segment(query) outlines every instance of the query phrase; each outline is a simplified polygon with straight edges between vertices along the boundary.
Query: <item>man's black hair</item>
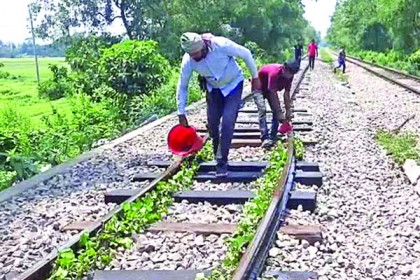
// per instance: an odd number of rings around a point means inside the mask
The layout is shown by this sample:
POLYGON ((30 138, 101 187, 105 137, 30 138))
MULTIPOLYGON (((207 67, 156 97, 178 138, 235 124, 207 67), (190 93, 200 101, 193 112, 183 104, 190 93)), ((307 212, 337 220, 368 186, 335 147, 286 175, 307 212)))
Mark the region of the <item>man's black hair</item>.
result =
POLYGON ((300 66, 298 62, 299 61, 294 60, 292 61, 286 62, 284 63, 284 67, 288 69, 288 70, 294 74, 295 74, 300 70, 300 66))

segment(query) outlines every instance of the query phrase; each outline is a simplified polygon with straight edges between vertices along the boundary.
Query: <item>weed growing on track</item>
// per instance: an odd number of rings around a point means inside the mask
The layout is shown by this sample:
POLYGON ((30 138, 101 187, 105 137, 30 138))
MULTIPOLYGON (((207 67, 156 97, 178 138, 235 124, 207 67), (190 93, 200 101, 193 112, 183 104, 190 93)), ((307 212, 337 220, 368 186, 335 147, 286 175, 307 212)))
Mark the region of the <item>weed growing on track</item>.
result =
POLYGON ((200 162, 211 160, 213 156, 211 144, 207 143, 194 159, 185 161, 182 166, 180 171, 167 181, 160 182, 155 189, 137 201, 132 203, 125 203, 121 206, 123 210, 121 215, 113 217, 96 236, 90 237, 85 233, 82 237, 79 244, 79 249, 76 253, 70 248, 60 252, 59 256, 54 265, 54 268, 50 279, 56 280, 73 279, 80 279, 90 271, 96 269, 104 269, 113 259, 115 250, 119 248, 129 249, 132 245, 131 234, 140 233, 150 224, 161 220, 162 214, 166 213, 168 208, 173 202, 172 194, 179 191, 187 189, 193 184, 193 178, 198 170, 200 162))
POLYGON ((391 156, 397 164, 402 165, 408 159, 415 159, 420 165, 420 151, 417 147, 417 142, 418 140, 415 134, 405 132, 405 133, 396 134, 388 131, 383 130, 379 130, 375 136, 376 141, 386 150, 387 154, 391 156))
MULTIPOLYGON (((264 176, 256 182, 261 187, 257 190, 255 198, 245 204, 243 212, 244 218, 240 221, 237 229, 233 236, 228 241, 228 249, 225 260, 220 268, 214 270, 211 276, 207 278, 201 274, 195 279, 222 280, 230 280, 246 248, 253 238, 260 222, 264 217, 269 206, 274 192, 278 186, 280 177, 287 160, 287 150, 283 144, 279 143, 274 149, 271 154, 270 161, 270 165, 266 170, 264 176)), ((304 149, 302 141, 297 139, 294 143, 295 146, 296 158, 303 158, 304 149)))
POLYGON ((295 156, 297 160, 302 160, 304 155, 304 147, 303 143, 299 138, 295 137, 294 140, 294 146, 295 156))
POLYGON ((328 64, 333 64, 334 60, 331 56, 327 51, 327 50, 323 48, 323 49, 320 50, 321 58, 322 61, 328 64))
POLYGON ((348 76, 344 75, 341 71, 336 71, 336 73, 335 73, 337 77, 340 81, 345 82, 347 83, 348 81, 348 76))

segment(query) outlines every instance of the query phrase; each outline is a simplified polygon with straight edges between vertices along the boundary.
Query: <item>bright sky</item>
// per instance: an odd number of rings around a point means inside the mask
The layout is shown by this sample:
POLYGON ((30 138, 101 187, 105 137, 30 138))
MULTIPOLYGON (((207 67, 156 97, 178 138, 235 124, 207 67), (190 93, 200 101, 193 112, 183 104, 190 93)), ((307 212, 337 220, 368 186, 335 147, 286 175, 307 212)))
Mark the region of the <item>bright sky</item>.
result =
POLYGON ((18 43, 23 42, 26 38, 30 37, 30 29, 27 28, 28 9, 27 6, 30 2, 30 0, 0 0, 0 40, 6 42, 12 41, 10 42, 18 43))
MULTIPOLYGON (((25 39, 30 37, 30 31, 28 27, 28 11, 27 6, 32 0, 0 0, 0 40, 6 42, 22 43, 25 39)), ((330 17, 334 11, 336 0, 303 0, 305 7, 305 16, 318 31, 321 31, 322 36, 325 36, 330 23, 330 17)))
POLYGON ((305 6, 305 13, 304 15, 307 20, 309 20, 312 25, 316 30, 321 32, 321 36, 324 37, 330 25, 330 18, 333 14, 335 9, 336 1, 338 0, 303 0, 302 2, 305 6))

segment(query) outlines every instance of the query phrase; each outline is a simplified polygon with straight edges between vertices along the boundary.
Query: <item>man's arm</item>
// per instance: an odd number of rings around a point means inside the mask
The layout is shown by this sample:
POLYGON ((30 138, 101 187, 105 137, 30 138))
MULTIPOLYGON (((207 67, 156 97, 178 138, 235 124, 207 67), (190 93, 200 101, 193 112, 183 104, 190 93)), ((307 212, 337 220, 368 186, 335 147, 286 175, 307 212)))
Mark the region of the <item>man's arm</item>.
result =
POLYGON ((255 61, 250 50, 226 38, 222 38, 224 39, 223 45, 221 46, 224 53, 225 53, 229 56, 240 58, 244 60, 250 72, 253 79, 257 79, 258 77, 257 67, 256 66, 255 61))
POLYGON ((179 80, 178 80, 176 97, 177 97, 178 114, 181 115, 185 115, 185 109, 187 105, 188 93, 188 85, 192 74, 192 70, 190 62, 190 57, 189 59, 188 54, 186 54, 183 58, 181 65, 181 72, 179 80))
POLYGON ((293 79, 294 78, 291 78, 289 83, 288 84, 285 88, 284 93, 284 101, 286 112, 286 118, 289 122, 291 119, 291 103, 290 92, 293 79))

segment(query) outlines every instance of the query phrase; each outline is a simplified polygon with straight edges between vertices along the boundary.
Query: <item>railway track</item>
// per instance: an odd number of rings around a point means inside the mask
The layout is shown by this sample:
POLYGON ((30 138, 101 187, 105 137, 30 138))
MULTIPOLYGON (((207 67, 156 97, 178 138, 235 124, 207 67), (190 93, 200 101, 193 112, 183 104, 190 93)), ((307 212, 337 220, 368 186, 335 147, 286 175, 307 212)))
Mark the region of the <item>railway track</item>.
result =
MULTIPOLYGON (((350 62, 361 67, 370 72, 380 77, 398 85, 404 88, 417 94, 420 94, 420 78, 398 71, 394 69, 382 66, 356 58, 351 56, 347 56, 346 61, 350 62)), ((332 53, 337 56, 337 53, 332 53)))
MULTIPOLYGON (((194 279, 197 273, 202 272, 209 274, 212 268, 219 265, 227 251, 223 241, 226 237, 233 234, 242 216, 243 204, 254 198, 257 188, 258 178, 264 177, 264 172, 269 166, 267 155, 255 158, 244 156, 248 149, 258 149, 261 143, 256 118, 257 113, 252 100, 246 97, 238 118, 231 153, 234 160, 229 167, 230 175, 225 179, 216 178, 213 174, 215 162, 201 162, 195 175, 192 190, 178 192, 173 195, 174 201, 163 221, 155 223, 144 232, 132 237, 135 243, 132 249, 117 253, 117 258, 102 270, 97 270, 90 274, 89 279, 166 279, 194 279), (181 246, 190 243, 195 244, 187 249, 181 246), (206 264, 201 266, 200 262, 205 260, 206 264), (162 272, 161 269, 173 269, 162 272)), ((264 268, 265 260, 278 228, 284 221, 285 208, 296 208, 301 205, 308 210, 314 210, 316 194, 295 189, 296 184, 322 185, 322 176, 317 165, 296 160, 293 147, 294 135, 282 139, 287 145, 287 158, 279 178, 279 182, 266 214, 261 221, 253 239, 242 257, 233 279, 257 279, 264 268)), ((181 161, 170 161, 168 156, 155 160, 150 158, 139 168, 134 168, 134 176, 130 176, 132 185, 128 188, 121 188, 103 192, 101 198, 101 205, 114 205, 114 209, 105 216, 94 221, 80 220, 68 225, 65 231, 73 232, 74 237, 57 250, 53 250, 39 262, 13 279, 48 279, 59 252, 69 247, 76 251, 80 246, 80 240, 86 231, 91 237, 101 231, 106 223, 123 211, 122 202, 129 203, 144 197, 161 182, 170 178, 180 170, 182 165, 181 161)), ((305 133, 311 130, 311 120, 306 119, 310 115, 303 109, 294 109, 294 134, 305 133)), ((302 82, 307 68, 305 64, 304 69, 295 76, 293 91, 295 95, 303 86, 302 82)), ((302 229, 291 228, 289 234, 300 233, 302 229)), ((206 133, 205 128, 199 128, 200 133, 206 133)), ((306 141, 306 144, 313 144, 313 141, 306 141)))

